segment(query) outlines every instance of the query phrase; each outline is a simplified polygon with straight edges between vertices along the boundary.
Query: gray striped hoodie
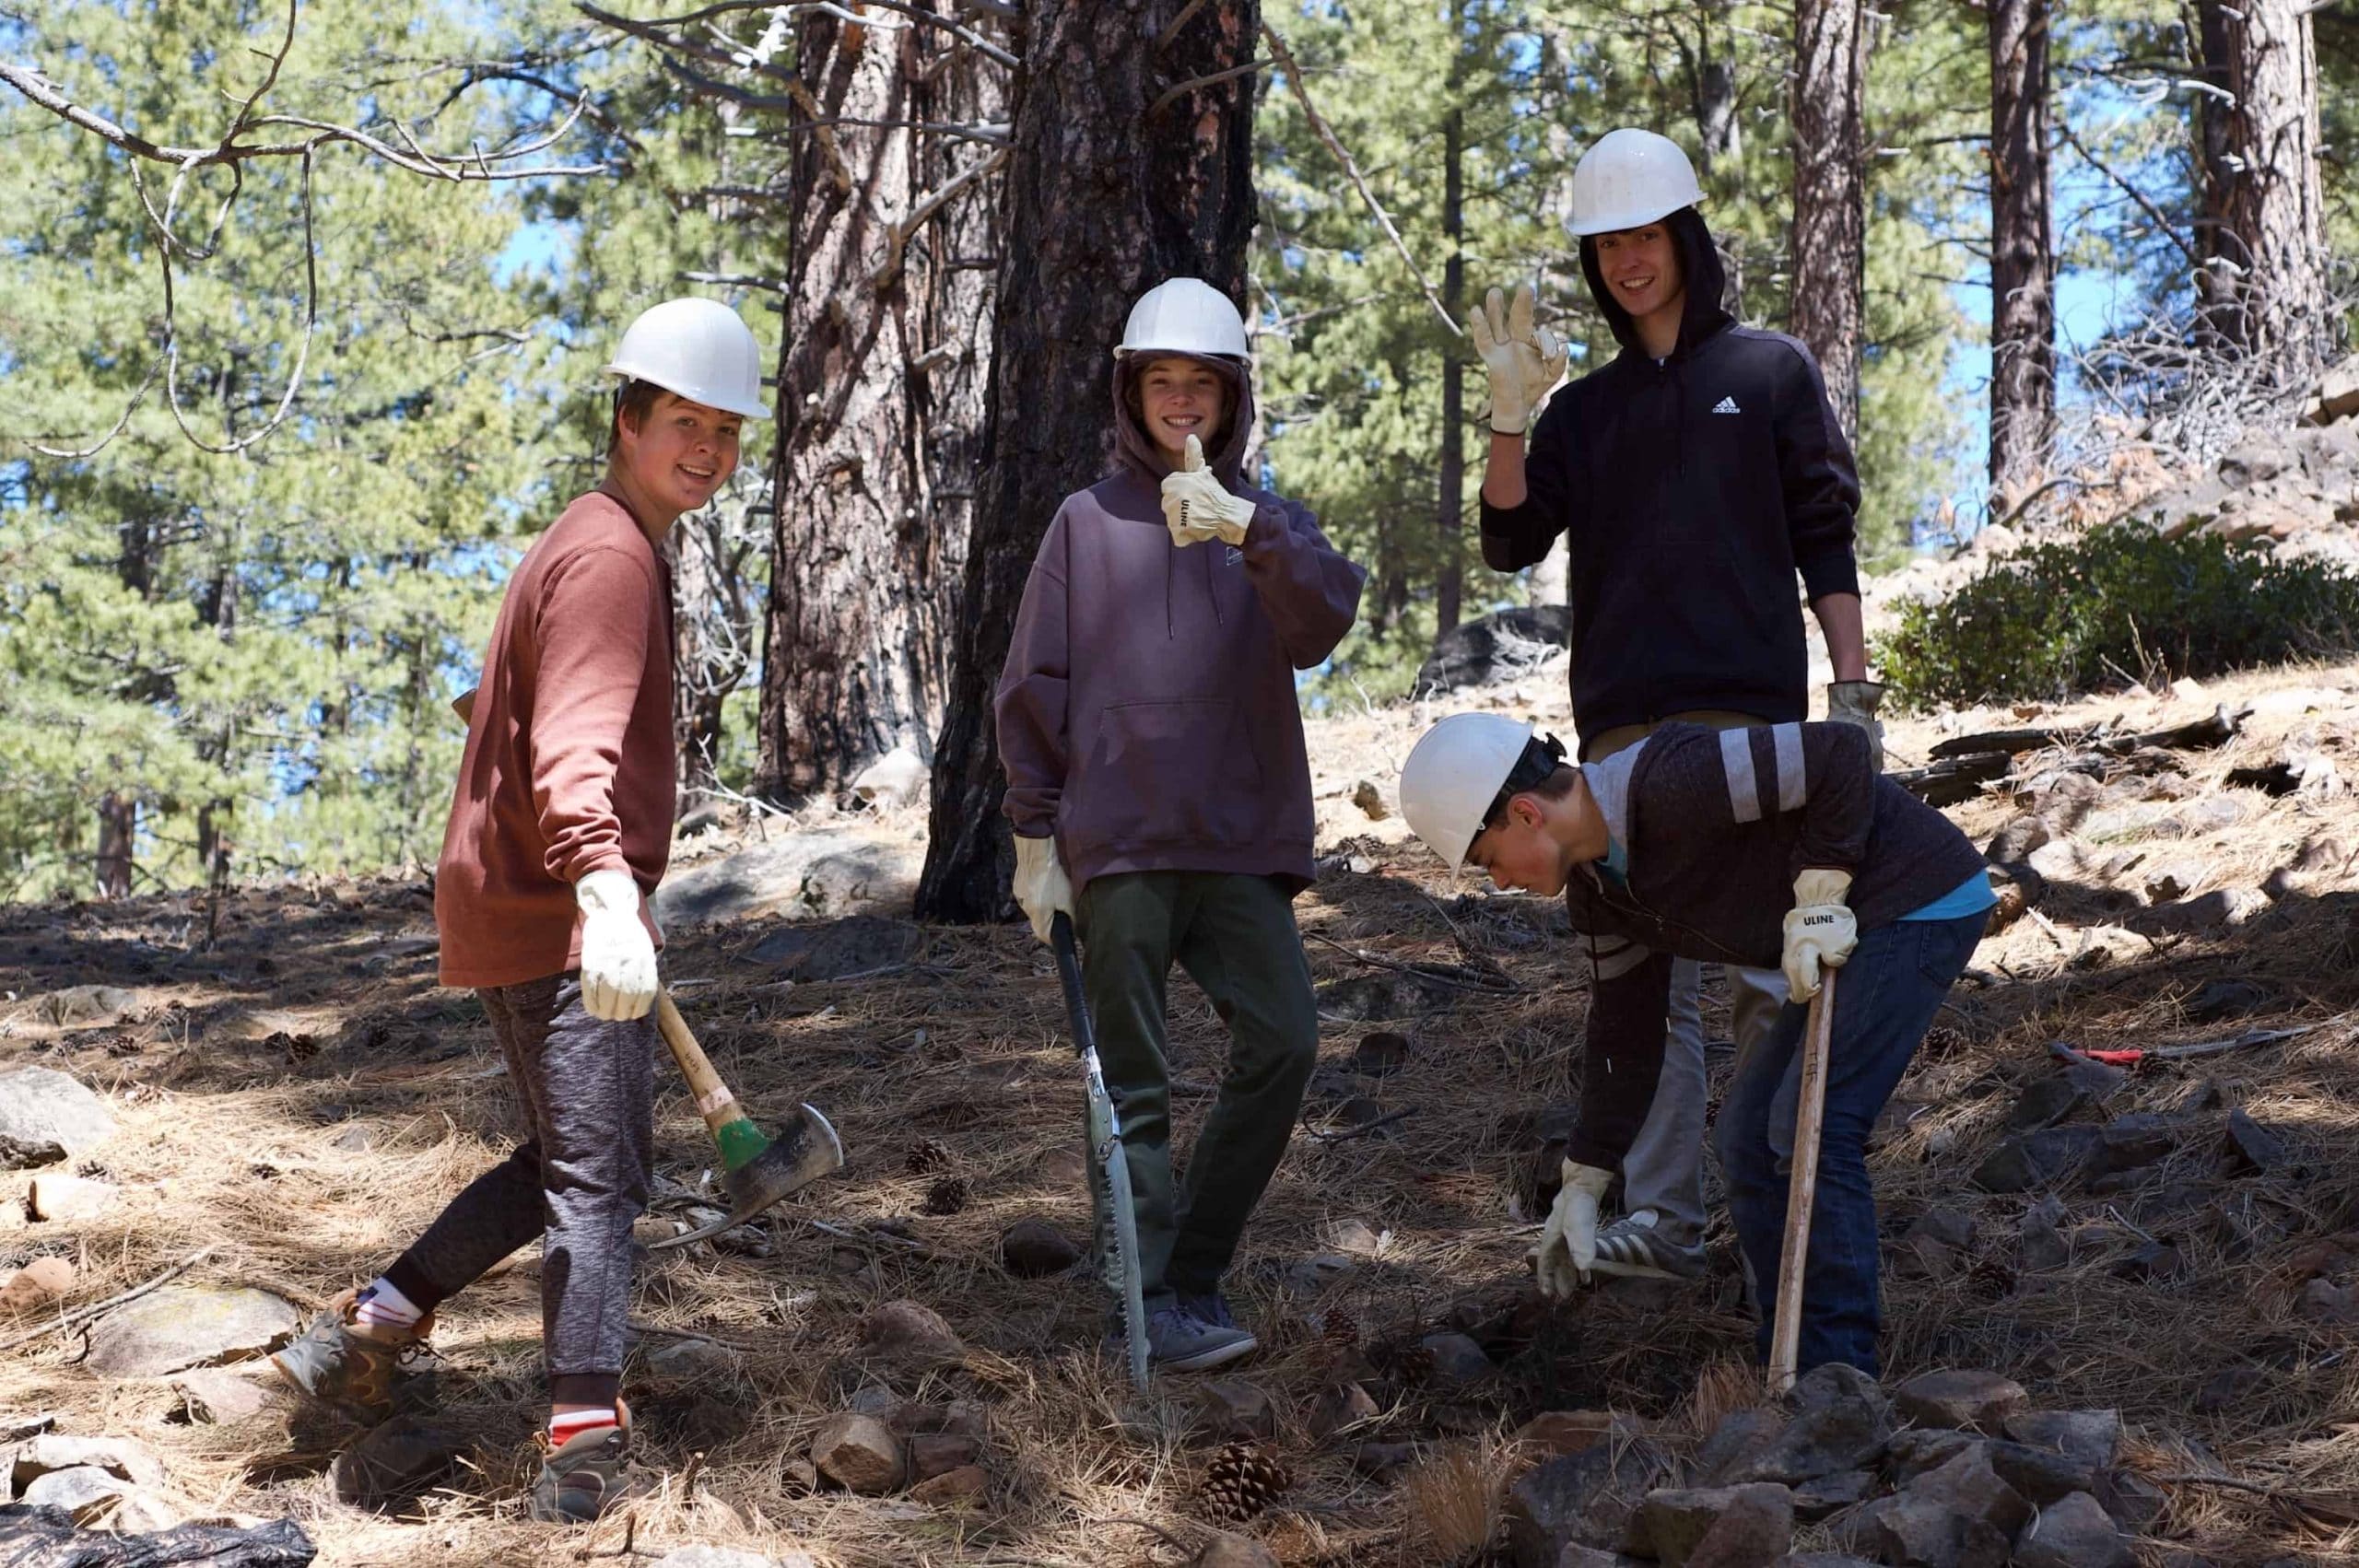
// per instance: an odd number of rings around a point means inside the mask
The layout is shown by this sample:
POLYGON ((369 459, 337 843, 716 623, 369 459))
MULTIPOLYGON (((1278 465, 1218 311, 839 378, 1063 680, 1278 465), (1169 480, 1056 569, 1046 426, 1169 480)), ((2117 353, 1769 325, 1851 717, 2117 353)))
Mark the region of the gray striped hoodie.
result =
POLYGON ((1954 890, 1984 867, 1980 852, 1940 813, 1872 772, 1865 733, 1845 723, 1797 723, 1717 731, 1677 722, 1581 772, 1626 860, 1620 882, 1595 864, 1577 868, 1565 892, 1573 929, 1590 935, 1595 973, 1587 1037, 1581 1121, 1568 1153, 1580 1164, 1616 1168, 1647 1115, 1659 1074, 1672 957, 1773 968, 1779 964, 1794 876, 1804 869, 1838 868, 1854 875, 1848 900, 1862 931, 1892 922, 1954 890))

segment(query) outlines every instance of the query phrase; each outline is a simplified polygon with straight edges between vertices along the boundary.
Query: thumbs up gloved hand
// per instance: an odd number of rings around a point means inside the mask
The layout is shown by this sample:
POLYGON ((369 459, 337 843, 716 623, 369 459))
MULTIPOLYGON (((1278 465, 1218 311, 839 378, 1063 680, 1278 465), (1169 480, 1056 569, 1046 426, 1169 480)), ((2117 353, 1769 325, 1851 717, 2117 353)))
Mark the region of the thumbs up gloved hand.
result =
POLYGON ((1230 544, 1242 544, 1256 508, 1252 501, 1231 495, 1206 466, 1199 438, 1188 436, 1182 465, 1166 476, 1161 484, 1161 507, 1175 545, 1182 547, 1217 536, 1230 544))
POLYGON ((1474 311, 1469 324, 1471 339, 1488 373, 1491 392, 1490 427, 1494 434, 1513 435, 1524 433, 1534 410, 1565 373, 1570 346, 1546 329, 1533 326, 1536 294, 1529 284, 1518 287, 1510 309, 1503 309, 1501 290, 1491 288, 1483 308, 1474 311))

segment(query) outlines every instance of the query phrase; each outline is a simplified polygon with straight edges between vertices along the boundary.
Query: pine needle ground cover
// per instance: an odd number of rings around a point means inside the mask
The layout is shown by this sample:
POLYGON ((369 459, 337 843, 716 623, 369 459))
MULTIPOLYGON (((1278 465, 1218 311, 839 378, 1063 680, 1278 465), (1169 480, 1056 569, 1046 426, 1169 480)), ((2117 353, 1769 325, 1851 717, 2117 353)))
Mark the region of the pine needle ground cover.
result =
MULTIPOLYGON (((788 984, 751 955, 770 922, 672 931, 668 976, 714 1060, 758 1118, 807 1098, 841 1129, 849 1165, 716 1248, 658 1255, 642 1272, 627 1390, 664 1485, 628 1527, 636 1553, 698 1541, 838 1565, 1178 1563, 1246 1491, 1256 1511, 1238 1525, 1289 1564, 1479 1562, 1518 1457, 1505 1438, 1543 1410, 1609 1412, 1681 1450, 1756 1397, 1733 1238, 1717 1221, 1700 1285, 1619 1282, 1554 1316, 1540 1309, 1521 1260, 1540 1217, 1533 1174, 1577 1090, 1583 968, 1553 902, 1472 895, 1350 799, 1363 778, 1393 799, 1393 765, 1429 714, 1396 708, 1313 725, 1323 874, 1297 907, 1329 1015, 1302 1126, 1244 1246, 1232 1294, 1267 1347, 1216 1402, 1203 1378, 1164 1377, 1143 1404, 1099 1352, 1105 1304, 1077 1274, 1017 1279, 1002 1267, 1002 1235, 1027 1219, 1086 1240, 1079 1086, 1047 952, 1023 928, 936 929, 891 973, 788 984), (807 1457, 823 1426, 861 1411, 977 1439, 984 1486, 964 1502, 813 1488, 807 1457), (929 1306, 960 1342, 948 1354, 905 1356, 876 1332, 882 1307, 929 1306), (1433 1341, 1451 1333, 1481 1348, 1478 1368, 1433 1341), (964 1205, 933 1214, 928 1196, 957 1179, 964 1205), (1386 964, 1466 981, 1428 987, 1386 964), (1332 1399, 1351 1380, 1368 1407, 1332 1399)), ((2224 682, 2205 700, 2255 705, 2238 739, 2082 819, 2043 860, 2046 899, 1984 944, 1901 1089, 1872 1156, 1889 1243, 1887 1383, 1935 1367, 1990 1367, 2020 1381, 2042 1409, 2118 1408, 2156 1504, 2151 1530, 2237 1564, 2352 1547, 2335 1510, 2359 1493, 2348 1299, 2359 1277, 2359 1077, 2353 1067, 2359 809, 2348 792, 2278 793, 2229 780, 2302 737, 2353 771, 2359 668, 2340 665, 2224 682), (2041 1191, 1988 1192, 1976 1180, 2055 1062, 2048 1047, 2147 1047, 2310 1024, 2280 1043, 2131 1074, 2071 1124, 2141 1113, 2205 1129, 2109 1188, 2086 1171, 2041 1191), (2234 1106, 2281 1142, 2272 1169, 2235 1167, 2212 1133, 2234 1106), (2060 1254, 2027 1252, 2027 1224, 2048 1199, 2060 1254)), ((66 1306, 105 1299, 213 1245, 191 1281, 270 1290, 307 1311, 372 1271, 506 1144, 508 1093, 474 999, 433 988, 430 909, 421 883, 393 880, 239 889, 208 951, 195 901, 12 907, 0 917, 0 1067, 53 1066, 104 1094, 122 1129, 85 1171, 124 1195, 89 1221, 27 1221, 20 1172, 0 1176, 0 1267, 60 1254, 80 1270, 66 1306), (90 983, 134 989, 136 1002, 108 1022, 56 1022, 42 999, 90 983)), ((226 1424, 190 1420, 170 1380, 97 1376, 76 1330, 0 1355, 0 1412, 55 1412, 61 1432, 135 1435, 158 1453, 187 1516, 293 1515, 327 1564, 527 1564, 618 1552, 624 1524, 568 1535, 522 1522, 539 1404, 539 1259, 524 1251, 441 1314, 439 1426, 456 1458, 410 1496, 371 1508, 345 1501, 332 1458, 355 1434, 276 1404, 226 1424)), ((2199 715, 2189 701, 2119 698, 1895 725, 1894 766, 1961 730, 2114 720, 2140 731, 2199 715)), ((1202 1121, 1222 1071, 1223 1031, 1200 992, 1173 979, 1174 1098, 1182 1143, 1202 1121)), ((698 1121, 667 1066, 658 1114, 661 1222, 676 1223, 713 1164, 698 1121)), ((2044 766, 2026 755, 2011 787, 1953 813, 1979 843, 2015 815, 2044 766)), ((1467 697, 1564 723, 1559 681, 1467 697)), ((1725 997, 1712 988, 1707 1036, 1726 1040, 1725 997)))

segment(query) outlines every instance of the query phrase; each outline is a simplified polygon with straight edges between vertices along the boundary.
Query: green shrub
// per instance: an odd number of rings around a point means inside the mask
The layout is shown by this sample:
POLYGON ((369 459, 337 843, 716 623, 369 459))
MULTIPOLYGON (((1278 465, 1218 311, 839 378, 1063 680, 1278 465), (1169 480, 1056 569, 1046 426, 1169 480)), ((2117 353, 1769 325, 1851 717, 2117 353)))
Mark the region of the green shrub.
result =
POLYGON ((1879 649, 1883 672, 1898 704, 1916 708, 2018 699, 2044 700, 2134 679, 2154 682, 2310 656, 2345 653, 2359 644, 2359 579, 2323 560, 2273 560, 2263 549, 2210 536, 2166 537, 2138 524, 2115 524, 2066 543, 2037 544, 2010 553, 1944 601, 1905 604, 1898 631, 1879 649))

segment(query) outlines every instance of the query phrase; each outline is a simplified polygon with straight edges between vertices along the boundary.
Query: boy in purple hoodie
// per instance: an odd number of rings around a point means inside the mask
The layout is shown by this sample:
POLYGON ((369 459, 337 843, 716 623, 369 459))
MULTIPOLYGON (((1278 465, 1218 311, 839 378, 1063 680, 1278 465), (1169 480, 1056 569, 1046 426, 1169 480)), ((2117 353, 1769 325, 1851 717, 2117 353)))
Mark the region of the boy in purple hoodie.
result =
POLYGON ((994 706, 1016 852, 1015 896, 1044 942, 1056 912, 1070 913, 1084 945, 1083 981, 1132 1173, 1152 1357, 1174 1371, 1215 1367, 1253 1352, 1257 1340, 1237 1324, 1219 1289, 1244 1227, 1285 1151, 1316 1055, 1318 1013, 1291 899, 1312 881, 1313 805, 1294 673, 1322 663, 1352 625, 1366 574, 1331 547, 1304 507, 1246 483, 1239 471, 1252 421, 1247 335, 1235 304, 1205 282, 1178 277, 1145 294, 1132 311, 1114 370, 1117 471, 1064 501, 1035 556, 994 706), (1164 987, 1175 959, 1192 977, 1231 1031, 1229 1066, 1180 1187, 1172 1179, 1164 987))

